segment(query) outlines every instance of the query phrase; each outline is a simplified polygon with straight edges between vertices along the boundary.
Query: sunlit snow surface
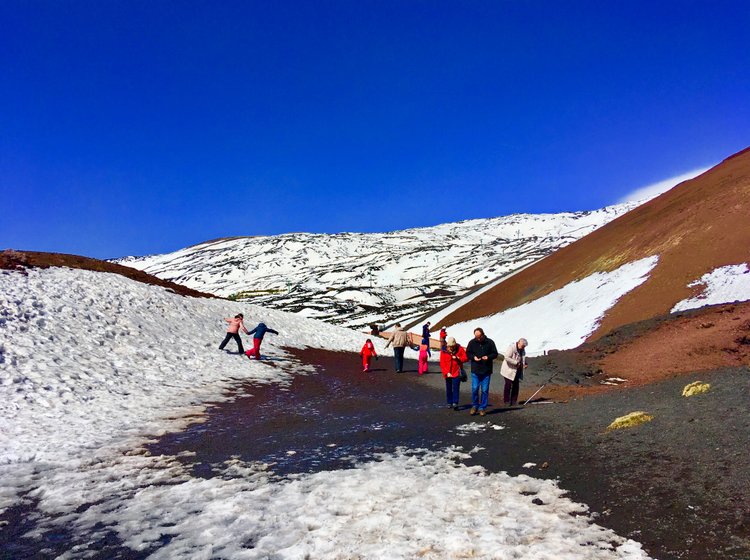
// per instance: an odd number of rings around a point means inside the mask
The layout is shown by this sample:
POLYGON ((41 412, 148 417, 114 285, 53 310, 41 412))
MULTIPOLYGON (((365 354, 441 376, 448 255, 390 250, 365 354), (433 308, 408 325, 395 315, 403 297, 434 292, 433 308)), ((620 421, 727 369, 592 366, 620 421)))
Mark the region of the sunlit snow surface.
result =
POLYGON ((470 456, 454 448, 441 451, 407 450, 380 456, 347 469, 277 478, 263 465, 232 460, 217 466, 217 478, 195 480, 175 462, 164 462, 160 469, 145 469, 135 474, 136 466, 129 467, 139 486, 114 488, 115 497, 67 519, 70 526, 93 535, 112 528, 134 550, 148 549, 168 536, 170 541, 156 549, 149 558, 234 558, 238 559, 303 558, 349 559, 354 558, 441 558, 594 559, 647 559, 639 544, 592 523, 586 507, 569 500, 555 482, 485 471, 482 467, 468 467, 460 462, 470 456))
POLYGON ((698 296, 680 301, 672 308, 671 313, 698 308, 704 306, 750 300, 750 266, 746 263, 735 265, 729 265, 715 269, 687 286, 692 287, 704 286, 702 291, 698 296))
POLYGON ((462 343, 471 339, 475 327, 482 327, 487 335, 495 341, 501 353, 509 343, 524 337, 529 340, 528 355, 537 355, 548 349, 569 349, 580 345, 596 329, 605 313, 624 295, 647 280, 650 272, 659 261, 656 255, 623 265, 612 272, 595 273, 581 280, 573 282, 547 295, 530 302, 494 315, 479 318, 451 326, 448 333, 462 343))
POLYGON ((279 346, 311 346, 359 351, 363 336, 301 317, 222 301, 185 298, 111 274, 51 268, 20 273, 0 273, 0 411, 0 498, 2 507, 32 502, 42 516, 24 537, 39 538, 58 525, 76 537, 61 558, 86 558, 88 544, 113 533, 132 550, 148 551, 152 558, 474 558, 646 559, 639 545, 594 524, 583 506, 568 500, 554 482, 494 473, 461 463, 469 456, 456 449, 399 451, 393 454, 359 458, 349 469, 279 477, 270 465, 233 460, 213 465, 213 477, 199 478, 190 471, 190 456, 149 456, 142 447, 152 436, 179 429, 201 415, 205 402, 225 399, 225 390, 243 381, 288 383, 292 375, 311 371, 290 358, 274 367, 216 350, 225 328, 221 318, 243 310, 250 325, 260 317, 283 334, 265 338, 264 353, 280 356, 279 346))
POLYGON ((475 287, 502 277, 571 243, 637 206, 636 201, 588 212, 571 212, 555 214, 520 214, 383 233, 356 233, 324 234, 292 233, 276 236, 239 237, 210 241, 167 254, 124 258, 117 262, 199 290, 224 296, 237 294, 261 305, 292 311, 340 325, 362 328, 373 322, 390 324, 398 320, 407 322, 447 303, 475 287))

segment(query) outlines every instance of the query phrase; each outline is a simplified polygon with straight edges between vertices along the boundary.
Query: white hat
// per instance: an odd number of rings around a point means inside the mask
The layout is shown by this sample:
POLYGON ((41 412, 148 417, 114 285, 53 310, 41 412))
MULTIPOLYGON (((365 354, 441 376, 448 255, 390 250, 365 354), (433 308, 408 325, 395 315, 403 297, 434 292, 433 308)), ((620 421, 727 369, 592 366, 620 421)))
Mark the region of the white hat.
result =
POLYGON ((449 346, 454 346, 456 345, 456 341, 454 337, 448 337, 446 340, 446 345, 449 346))

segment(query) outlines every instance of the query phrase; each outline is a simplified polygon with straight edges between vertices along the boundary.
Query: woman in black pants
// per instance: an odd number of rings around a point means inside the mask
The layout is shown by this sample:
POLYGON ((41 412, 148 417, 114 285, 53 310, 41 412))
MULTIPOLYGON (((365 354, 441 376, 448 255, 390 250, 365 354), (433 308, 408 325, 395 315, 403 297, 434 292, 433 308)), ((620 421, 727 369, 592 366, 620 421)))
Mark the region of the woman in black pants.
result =
POLYGON ((520 382, 523 378, 523 371, 526 366, 525 348, 529 345, 525 338, 521 338, 517 342, 510 344, 504 355, 504 361, 501 367, 501 375, 505 378, 504 395, 504 405, 516 406, 520 387, 520 382))
POLYGON ((222 351, 230 339, 234 338, 238 346, 239 353, 244 354, 244 348, 239 333, 240 329, 242 329, 246 335, 250 333, 246 328, 243 321, 244 317, 243 314, 239 314, 232 318, 225 318, 224 320, 229 323, 226 335, 222 343, 220 344, 219 349, 222 351))

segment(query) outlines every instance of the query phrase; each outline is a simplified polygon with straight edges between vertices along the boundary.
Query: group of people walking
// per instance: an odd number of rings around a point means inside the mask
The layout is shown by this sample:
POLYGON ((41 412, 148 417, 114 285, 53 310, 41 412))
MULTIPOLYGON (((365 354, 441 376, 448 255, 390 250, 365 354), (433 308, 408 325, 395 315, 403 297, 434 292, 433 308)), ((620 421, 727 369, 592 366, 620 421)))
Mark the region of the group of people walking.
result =
MULTIPOLYGON (((474 336, 464 348, 452 337, 447 337, 447 330, 444 326, 440 331, 440 368, 445 380, 447 405, 454 410, 459 410, 460 383, 469 379, 462 366, 470 361, 472 405, 469 414, 485 416, 488 404, 490 380, 493 372, 493 364, 499 353, 493 340, 487 337, 482 328, 477 328, 473 331, 474 336)), ((505 405, 516 406, 521 382, 523 378, 523 370, 527 367, 526 354, 527 340, 522 338, 508 346, 503 356, 501 371, 505 383, 503 396, 505 405)), ((400 325, 396 323, 394 333, 385 346, 393 346, 396 372, 402 372, 404 351, 406 347, 411 347, 409 336, 400 325)), ((422 338, 419 348, 419 358, 418 373, 422 375, 427 372, 427 360, 430 355, 430 322, 423 326, 422 338)))
MULTIPOLYGON (((475 328, 473 337, 464 348, 452 337, 447 337, 447 330, 444 326, 440 331, 440 368, 445 381, 447 406, 455 410, 459 409, 460 383, 469 380, 463 365, 470 361, 472 405, 470 414, 484 416, 488 405, 490 380, 493 372, 493 364, 499 354, 494 341, 486 336, 482 328, 475 328)), ((231 318, 224 319, 228 324, 226 335, 218 348, 222 351, 230 340, 235 339, 240 353, 251 359, 261 360, 261 345, 266 333, 279 334, 276 330, 270 328, 262 321, 251 331, 245 327, 243 314, 238 314, 231 318), (253 336, 253 348, 245 351, 240 335, 240 331, 253 336)), ((504 404, 512 406, 517 404, 520 385, 524 370, 527 366, 526 355, 527 339, 521 338, 506 349, 501 369, 504 380, 504 404)), ((397 324, 385 347, 393 346, 395 371, 399 373, 404 372, 404 352, 407 347, 413 348, 410 334, 397 324)), ((428 359, 431 355, 430 342, 430 322, 422 327, 422 338, 418 347, 418 374, 423 375, 428 372, 428 359)), ((379 358, 371 338, 367 339, 360 352, 364 372, 369 372, 372 360, 379 358)))
POLYGON ((224 319, 228 324, 226 335, 219 347, 220 351, 224 349, 228 342, 232 339, 236 341, 239 353, 244 354, 249 358, 259 360, 261 359, 260 349, 264 337, 267 333, 280 334, 276 330, 269 328, 262 320, 255 328, 250 331, 244 326, 244 315, 240 313, 231 318, 224 319), (239 332, 242 331, 247 335, 253 335, 253 348, 245 351, 243 345, 239 332))

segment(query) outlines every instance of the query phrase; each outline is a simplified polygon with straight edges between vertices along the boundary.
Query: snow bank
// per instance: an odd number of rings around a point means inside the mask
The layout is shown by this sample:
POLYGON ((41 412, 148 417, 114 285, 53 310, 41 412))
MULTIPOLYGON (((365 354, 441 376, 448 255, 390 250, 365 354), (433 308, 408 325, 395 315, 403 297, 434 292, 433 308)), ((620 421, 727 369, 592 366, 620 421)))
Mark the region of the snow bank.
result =
POLYGON ((362 558, 437 558, 594 559, 647 559, 639 544, 592 523, 585 506, 569 500, 555 482, 488 472, 481 467, 461 464, 469 455, 454 448, 440 451, 404 450, 356 465, 353 469, 297 475, 281 480, 268 471, 266 465, 232 460, 215 466, 215 478, 195 479, 176 460, 151 471, 142 467, 143 458, 136 458, 130 474, 139 476, 132 486, 111 487, 115 497, 65 518, 66 527, 99 539, 108 531, 115 531, 130 549, 149 552, 153 560, 181 558, 284 559, 321 558, 339 559, 362 558), (168 471, 170 484, 165 484, 162 471, 168 471))
POLYGON ((730 265, 718 268, 704 275, 699 279, 689 284, 688 287, 704 286, 702 293, 695 297, 685 299, 676 304, 672 309, 672 313, 698 308, 702 306, 750 300, 750 266, 746 263, 735 265, 730 265))
MULTIPOLYGON (((130 447, 135 438, 177 429, 203 411, 205 402, 226 399, 225 391, 243 381, 288 383, 294 374, 311 372, 313 368, 292 360, 280 361, 274 366, 217 350, 227 328, 222 318, 243 312, 249 329, 261 318, 282 334, 265 336, 263 355, 283 356, 280 345, 299 348, 307 346, 358 352, 365 337, 358 333, 294 315, 229 301, 187 298, 113 274, 58 268, 42 270, 30 270, 26 276, 16 272, 0 272, 0 464, 67 462, 103 447, 130 447)), ((13 494, 6 486, 0 494, 0 509, 7 505, 13 494)), ((234 340, 227 347, 236 353, 234 340)), ((384 343, 375 341, 380 350, 384 343)))
POLYGON ((656 255, 626 264, 609 273, 595 273, 581 280, 573 282, 541 298, 494 315, 483 317, 449 327, 449 334, 464 344, 472 338, 474 328, 482 327, 487 335, 495 341, 501 353, 509 343, 524 337, 529 340, 529 355, 538 355, 549 349, 569 349, 580 345, 596 329, 605 313, 624 295, 647 280, 650 272, 658 262, 656 255))

